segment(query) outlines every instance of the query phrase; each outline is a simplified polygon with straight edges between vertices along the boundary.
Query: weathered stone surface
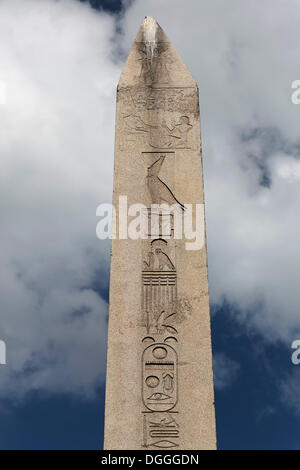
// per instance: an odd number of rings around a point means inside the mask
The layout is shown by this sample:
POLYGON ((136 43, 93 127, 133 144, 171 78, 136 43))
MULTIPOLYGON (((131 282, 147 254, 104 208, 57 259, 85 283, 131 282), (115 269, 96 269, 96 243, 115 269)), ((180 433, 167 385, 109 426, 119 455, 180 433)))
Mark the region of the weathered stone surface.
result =
MULTIPOLYGON (((198 250, 186 250, 186 239, 174 239, 174 232, 164 233, 162 228, 160 235, 150 239, 112 239, 105 423, 105 449, 215 449, 216 443, 208 287, 206 243, 198 250)), ((179 213, 183 213, 182 204, 204 204, 198 90, 196 83, 160 27, 156 27, 156 44, 151 44, 153 55, 146 48, 144 29, 142 25, 127 60, 118 85, 116 125, 114 184, 113 202, 118 212, 119 195, 128 195, 128 205, 142 203, 151 211, 151 204, 167 202, 175 204, 179 213)), ((205 234, 204 210, 200 221, 205 234)))

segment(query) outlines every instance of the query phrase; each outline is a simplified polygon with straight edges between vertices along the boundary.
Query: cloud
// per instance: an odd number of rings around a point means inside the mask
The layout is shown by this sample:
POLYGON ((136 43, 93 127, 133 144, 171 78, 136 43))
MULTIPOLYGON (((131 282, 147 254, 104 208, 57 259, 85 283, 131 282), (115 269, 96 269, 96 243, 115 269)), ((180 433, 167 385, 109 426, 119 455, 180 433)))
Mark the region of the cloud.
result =
POLYGON ((216 353, 213 357, 214 384, 215 388, 218 390, 222 390, 229 387, 234 383, 238 376, 240 365, 235 361, 231 359, 223 353, 216 353))
POLYGON ((2 0, 0 4, 0 79, 6 83, 6 100, 0 107, 0 143, 1 165, 0 181, 1 219, 0 289, 1 306, 0 338, 5 340, 7 348, 7 366, 1 366, 1 395, 20 399, 27 391, 34 390, 79 394, 86 397, 91 396, 104 377, 106 346, 106 328, 107 302, 101 295, 108 282, 109 245, 96 239, 96 208, 100 202, 111 200, 113 163, 115 87, 121 70, 113 54, 111 41, 115 34, 115 18, 103 13, 97 13, 86 4, 70 0, 2 0))
POLYGON ((256 1, 234 0, 225 3, 220 0, 199 1, 191 0, 185 9, 179 0, 136 0, 127 11, 124 21, 124 43, 129 45, 145 14, 155 17, 164 29, 199 84, 205 184, 208 245, 208 257, 211 300, 215 305, 222 305, 224 301, 234 305, 239 321, 261 333, 268 340, 289 342, 299 328, 300 291, 298 285, 300 250, 299 238, 300 220, 297 216, 300 205, 299 171, 300 143, 299 123, 300 107, 291 103, 292 81, 299 78, 298 62, 299 52, 298 42, 300 13, 300 3, 295 0, 289 2, 277 1, 275 11, 271 0, 256 1))

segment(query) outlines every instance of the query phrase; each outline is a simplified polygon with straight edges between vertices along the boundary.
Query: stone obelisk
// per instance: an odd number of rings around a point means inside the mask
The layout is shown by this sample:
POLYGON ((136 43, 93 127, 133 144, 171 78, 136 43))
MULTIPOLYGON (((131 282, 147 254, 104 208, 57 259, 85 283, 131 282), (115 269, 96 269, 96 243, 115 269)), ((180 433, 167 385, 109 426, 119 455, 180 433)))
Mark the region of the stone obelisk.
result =
POLYGON ((216 442, 209 303, 205 230, 202 162, 198 92, 196 83, 160 26, 151 17, 146 17, 129 54, 118 85, 117 100, 113 205, 116 209, 116 232, 112 241, 108 341, 104 449, 182 450, 216 449, 216 442), (140 237, 131 235, 138 205, 142 205, 141 216, 146 223, 140 237), (191 212, 193 225, 200 221, 199 242, 189 240, 188 224, 191 212), (181 236, 177 223, 180 218, 185 225, 181 236), (128 228, 123 226, 128 211, 128 228))

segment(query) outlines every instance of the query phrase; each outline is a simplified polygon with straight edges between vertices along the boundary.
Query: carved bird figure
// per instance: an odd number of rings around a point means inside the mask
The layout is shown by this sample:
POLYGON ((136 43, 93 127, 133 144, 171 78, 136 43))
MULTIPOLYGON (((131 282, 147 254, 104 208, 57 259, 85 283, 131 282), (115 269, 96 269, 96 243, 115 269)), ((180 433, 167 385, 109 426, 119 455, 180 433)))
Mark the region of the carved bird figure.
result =
POLYGON ((163 270, 166 265, 169 270, 175 270, 175 267, 171 261, 167 254, 162 251, 161 248, 156 248, 155 251, 156 255, 158 259, 159 265, 159 269, 162 270, 163 270))
POLYGON ((169 188, 158 176, 160 170, 164 161, 165 156, 162 156, 156 161, 148 168, 147 183, 153 203, 156 204, 160 204, 164 202, 170 205, 176 203, 180 206, 183 211, 185 207, 178 201, 172 192, 169 188))

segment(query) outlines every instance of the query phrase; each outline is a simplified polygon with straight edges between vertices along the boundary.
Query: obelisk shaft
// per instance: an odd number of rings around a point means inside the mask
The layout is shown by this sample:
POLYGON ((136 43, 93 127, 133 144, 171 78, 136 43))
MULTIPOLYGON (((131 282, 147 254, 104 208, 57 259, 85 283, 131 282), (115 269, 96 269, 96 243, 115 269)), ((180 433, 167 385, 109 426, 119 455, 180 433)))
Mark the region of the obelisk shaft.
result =
POLYGON ((105 421, 105 449, 142 449, 146 450, 215 449, 216 445, 209 304, 205 234, 204 204, 199 110, 197 85, 164 33, 154 20, 146 18, 132 47, 118 85, 117 101, 113 203, 117 214, 117 233, 112 242, 105 421), (167 204, 174 207, 174 212, 168 214, 168 210, 157 212, 158 228, 154 235, 150 223, 143 238, 130 238, 130 224, 134 211, 129 218, 128 237, 124 237, 124 228, 120 232, 119 223, 124 211, 120 205, 120 196, 127 196, 127 207, 142 203, 144 217, 148 222, 156 213, 156 204, 167 204), (194 208, 193 223, 197 223, 196 210, 200 219, 200 242, 195 243, 184 236, 180 239, 175 226, 178 218, 188 219, 190 204, 194 208), (169 225, 164 223, 169 217, 169 225))

